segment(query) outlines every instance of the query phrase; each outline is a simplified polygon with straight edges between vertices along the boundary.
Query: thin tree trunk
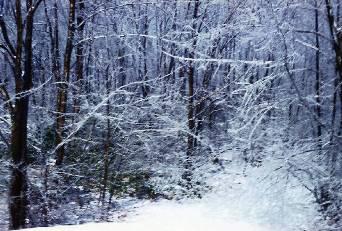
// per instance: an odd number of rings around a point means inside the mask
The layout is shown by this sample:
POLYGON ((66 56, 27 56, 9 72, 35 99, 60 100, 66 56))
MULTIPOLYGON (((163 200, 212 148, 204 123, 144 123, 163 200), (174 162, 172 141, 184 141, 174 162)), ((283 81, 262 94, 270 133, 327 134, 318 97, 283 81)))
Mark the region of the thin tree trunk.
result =
POLYGON ((82 90, 83 86, 83 79, 84 53, 84 42, 82 42, 84 35, 85 21, 84 23, 85 9, 85 5, 84 0, 81 0, 78 5, 78 9, 77 13, 78 13, 76 21, 77 21, 77 39, 78 39, 76 47, 76 84, 77 88, 75 92, 74 99, 74 113, 78 114, 80 110, 80 103, 79 94, 83 92, 82 90))
POLYGON ((75 11, 76 5, 75 7, 76 0, 70 0, 69 3, 68 31, 66 46, 64 56, 64 63, 62 80, 58 83, 57 96, 57 104, 56 135, 56 144, 57 148, 56 159, 56 165, 58 166, 62 165, 64 159, 65 153, 65 146, 63 143, 63 135, 65 124, 66 119, 65 114, 67 110, 68 90, 68 84, 70 77, 71 59, 73 47, 73 42, 75 26, 74 27, 75 15, 75 11))
MULTIPOLYGON (((321 122, 321 85, 320 64, 320 51, 319 30, 319 16, 318 5, 318 1, 316 0, 315 5, 316 9, 315 10, 315 28, 316 34, 315 38, 316 42, 316 48, 317 48, 315 56, 316 67, 316 74, 315 91, 316 97, 315 95, 316 103, 316 113, 317 117, 321 122)), ((322 125, 319 123, 317 123, 317 130, 318 146, 320 151, 322 148, 322 142, 321 138, 322 134, 322 125)))
MULTIPOLYGON (((187 108, 188 112, 187 114, 188 126, 187 145, 186 158, 185 167, 185 171, 183 177, 187 182, 188 189, 192 188, 192 179, 193 161, 193 157, 195 145, 195 123, 196 125, 195 116, 194 93, 194 81, 195 69, 193 61, 189 61, 188 66, 189 64, 188 75, 188 103, 187 108)), ((193 27, 194 31, 191 38, 193 39, 192 45, 189 52, 189 56, 190 60, 195 59, 195 51, 197 44, 197 29, 196 20, 198 17, 198 13, 200 1, 196 0, 194 4, 193 19, 194 20, 193 27)))
MULTIPOLYGON (((140 77, 140 79, 143 81, 141 86, 142 94, 143 98, 146 98, 149 93, 150 90, 147 82, 148 80, 147 60, 147 40, 146 36, 142 36, 141 41, 140 47, 140 52, 142 52, 142 58, 141 56, 142 62, 142 68, 141 66, 139 71, 140 77)), ((141 33, 144 35, 148 35, 148 29, 149 27, 148 22, 148 18, 147 5, 145 9, 143 12, 143 22, 141 22, 140 27, 141 27, 139 33, 141 33)), ((140 13, 141 11, 140 6, 139 8, 139 17, 141 17, 140 13)), ((140 59, 138 62, 140 63, 140 59)))
MULTIPOLYGON (((109 170, 109 156, 110 152, 111 126, 109 117, 110 115, 110 102, 108 99, 107 103, 106 108, 107 121, 106 119, 107 125, 104 147, 104 166, 103 179, 102 198, 102 202, 104 205, 108 182, 109 170)), ((108 65, 106 72, 106 90, 107 98, 110 93, 110 87, 111 85, 109 75, 109 67, 108 65)))

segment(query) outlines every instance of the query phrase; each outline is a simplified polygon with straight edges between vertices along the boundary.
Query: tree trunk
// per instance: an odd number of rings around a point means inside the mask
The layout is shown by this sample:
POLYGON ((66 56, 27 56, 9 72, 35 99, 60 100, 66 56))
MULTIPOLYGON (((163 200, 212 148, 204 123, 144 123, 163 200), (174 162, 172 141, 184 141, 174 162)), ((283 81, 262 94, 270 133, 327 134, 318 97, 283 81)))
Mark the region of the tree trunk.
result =
MULTIPOLYGON (((335 55, 335 60, 336 74, 334 82, 333 108, 332 115, 332 131, 330 140, 334 146, 335 144, 334 140, 336 135, 339 136, 342 134, 342 108, 340 105, 340 120, 337 125, 335 122, 337 113, 337 102, 338 95, 340 99, 340 103, 342 103, 342 89, 341 85, 342 81, 342 35, 341 31, 338 31, 336 27, 338 26, 339 22, 339 16, 340 6, 337 7, 337 19, 335 19, 333 12, 333 6, 331 0, 325 0, 326 12, 327 14, 328 24, 330 31, 332 41, 332 45, 335 55)), ((331 175, 333 176, 335 175, 337 158, 338 152, 332 150, 331 158, 330 163, 331 161, 331 175)))
MULTIPOLYGON (((330 31, 332 39, 332 44, 334 52, 335 52, 336 70, 338 74, 338 78, 337 82, 342 83, 342 34, 341 32, 337 30, 336 25, 337 27, 337 22, 335 19, 333 12, 333 8, 331 0, 325 0, 326 11, 328 20, 328 24, 330 31)), ((342 130, 342 106, 340 111, 341 115, 338 131, 338 134, 340 134, 342 130)), ((341 103, 342 101, 342 87, 340 86, 339 85, 339 89, 335 89, 338 93, 340 97, 341 103)))
MULTIPOLYGON (((110 102, 108 99, 106 107, 106 114, 107 118, 106 120, 107 126, 105 138, 104 147, 104 165, 102 191, 101 199, 103 204, 104 204, 105 200, 106 192, 108 184, 109 168, 109 161, 111 138, 111 125, 109 115, 110 117, 110 102)), ((109 64, 106 70, 106 91, 107 97, 108 97, 110 93, 111 81, 109 75, 109 64)))
POLYGON ((85 22, 84 21, 85 11, 85 7, 84 0, 81 0, 78 5, 77 16, 77 35, 76 56, 76 84, 77 88, 75 92, 74 99, 74 113, 78 114, 80 110, 80 103, 79 94, 83 92, 82 90, 83 84, 83 77, 84 55, 84 42, 82 42, 84 35, 85 22))
MULTIPOLYGON (((315 5, 316 9, 315 10, 315 29, 316 33, 315 37, 316 43, 316 48, 317 48, 315 56, 316 68, 316 74, 315 91, 316 97, 315 95, 316 102, 316 106, 315 111, 316 109, 316 115, 319 121, 321 121, 321 85, 320 64, 320 51, 319 30, 319 16, 318 5, 318 1, 316 0, 315 5)), ((322 125, 318 121, 317 126, 317 134, 319 151, 321 151, 322 147, 322 142, 321 138, 322 134, 322 125)))
POLYGON ((27 11, 25 34, 25 40, 23 40, 24 28, 21 11, 21 0, 16 0, 15 7, 15 14, 17 30, 17 39, 15 57, 15 77, 15 88, 16 98, 12 118, 11 147, 12 160, 11 173, 11 178, 9 190, 9 211, 10 219, 9 230, 15 230, 25 228, 28 209, 27 208, 28 203, 27 198, 27 129, 29 105, 29 95, 28 91, 32 88, 33 68, 33 54, 32 49, 33 21, 34 13, 36 9, 41 1, 36 2, 36 6, 33 6, 32 0, 26 0, 27 11), (22 59, 22 54, 24 54, 24 69, 22 73, 21 63, 22 59))
POLYGON ((73 42, 75 26, 74 27, 75 15, 75 11, 76 5, 75 7, 76 0, 70 0, 69 3, 68 31, 66 46, 64 56, 64 63, 62 80, 58 83, 57 96, 57 104, 56 135, 56 145, 57 149, 56 158, 56 165, 58 166, 62 165, 64 159, 65 153, 65 146, 63 143, 63 135, 65 124, 66 119, 65 114, 67 110, 68 84, 70 78, 71 58, 73 47, 73 42))
POLYGON ((188 103, 187 108, 188 112, 187 114, 188 126, 187 145, 186 158, 185 167, 185 171, 183 177, 187 182, 187 187, 188 189, 192 188, 192 179, 193 161, 193 157, 195 145, 195 122, 196 124, 195 117, 194 92, 194 76, 195 72, 194 63, 192 60, 195 56, 195 51, 197 43, 197 29, 196 20, 198 17, 198 13, 200 1, 196 0, 194 4, 193 19, 194 19, 193 28, 194 32, 192 34, 191 39, 193 39, 191 49, 189 52, 189 56, 190 60, 188 64, 189 65, 188 74, 188 103))

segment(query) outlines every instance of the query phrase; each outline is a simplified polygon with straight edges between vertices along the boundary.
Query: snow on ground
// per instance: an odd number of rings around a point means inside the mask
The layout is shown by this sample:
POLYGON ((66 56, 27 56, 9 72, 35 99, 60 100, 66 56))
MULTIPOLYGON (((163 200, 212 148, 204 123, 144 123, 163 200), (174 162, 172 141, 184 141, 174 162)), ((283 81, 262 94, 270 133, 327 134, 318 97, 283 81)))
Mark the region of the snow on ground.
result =
POLYGON ((6 221, 8 217, 7 206, 6 196, 4 193, 3 196, 0 192, 0 231, 5 230, 8 225, 5 221, 6 221))
MULTIPOLYGON (((313 196, 303 185, 303 183, 292 177, 283 161, 270 158, 265 158, 262 166, 252 168, 247 166, 246 170, 241 171, 242 164, 235 161, 225 169, 224 173, 218 174, 210 179, 209 182, 213 187, 212 192, 204 198, 204 203, 211 209, 211 213, 216 217, 220 217, 223 219, 244 221, 249 224, 257 224, 262 227, 266 227, 270 230, 285 231, 321 230, 318 226, 319 220, 319 214, 316 207, 313 196)), ((229 157, 227 159, 234 159, 229 157)))
POLYGON ((247 168, 242 172, 241 163, 229 165, 224 171, 209 177, 207 183, 213 187, 213 191, 201 199, 190 199, 179 201, 139 202, 135 211, 127 213, 121 222, 107 223, 94 223, 75 226, 61 226, 46 228, 27 229, 34 231, 136 231, 233 231, 288 231, 319 230, 319 227, 315 227, 315 220, 318 216, 312 197, 301 183, 290 177, 285 167, 280 167, 284 162, 264 159, 264 165, 257 168, 247 168))
POLYGON ((27 229, 34 231, 103 231, 166 231, 228 231, 266 231, 271 230, 264 227, 262 227, 256 224, 252 224, 232 219, 228 220, 213 216, 210 212, 210 209, 204 204, 197 201, 184 203, 180 203, 168 201, 161 201, 163 202, 153 203, 147 202, 137 211, 138 215, 127 219, 127 221, 119 223, 94 223, 75 226, 59 226, 48 228, 27 229))

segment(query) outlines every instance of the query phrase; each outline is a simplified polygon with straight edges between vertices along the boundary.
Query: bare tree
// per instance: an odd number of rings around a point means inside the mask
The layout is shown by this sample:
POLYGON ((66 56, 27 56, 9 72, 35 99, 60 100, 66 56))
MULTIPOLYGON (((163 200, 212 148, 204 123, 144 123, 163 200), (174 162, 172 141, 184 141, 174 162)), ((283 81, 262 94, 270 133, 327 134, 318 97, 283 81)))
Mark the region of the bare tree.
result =
POLYGON ((57 86, 58 86, 57 93, 57 108, 56 113, 57 111, 56 128, 56 144, 57 148, 56 155, 56 165, 62 165, 65 154, 65 146, 63 143, 63 135, 65 127, 66 117, 68 98, 68 86, 70 78, 71 68, 71 62, 73 47, 73 43, 75 31, 75 20, 76 4, 76 0, 70 0, 69 3, 68 29, 65 49, 64 54, 63 75, 59 78, 57 86))
POLYGON ((30 90, 32 86, 33 74, 33 53, 32 48, 34 19, 34 15, 42 0, 35 1, 31 0, 26 0, 26 17, 23 18, 22 5, 20 0, 14 1, 16 33, 16 42, 13 44, 9 36, 7 26, 2 14, 0 14, 0 24, 2 35, 6 44, 2 46, 8 53, 11 58, 11 64, 14 72, 15 92, 15 101, 14 105, 9 105, 10 107, 12 121, 11 144, 12 165, 11 168, 11 180, 9 194, 10 229, 15 230, 26 227, 27 209, 28 204, 27 197, 27 139, 27 129, 29 105, 30 90))

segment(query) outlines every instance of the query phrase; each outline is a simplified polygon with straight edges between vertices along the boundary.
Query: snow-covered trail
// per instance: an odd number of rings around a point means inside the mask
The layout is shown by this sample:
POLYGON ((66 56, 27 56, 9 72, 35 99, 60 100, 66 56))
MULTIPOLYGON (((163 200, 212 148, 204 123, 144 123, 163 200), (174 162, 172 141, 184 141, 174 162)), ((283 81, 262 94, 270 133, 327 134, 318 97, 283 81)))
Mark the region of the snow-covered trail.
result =
POLYGON ((27 229, 34 231, 104 231, 187 231, 266 231, 277 230, 275 229, 271 229, 257 225, 232 219, 223 219, 215 216, 210 212, 211 208, 206 207, 204 203, 194 202, 180 203, 169 201, 161 201, 163 202, 153 203, 146 202, 137 212, 136 216, 129 217, 124 222, 114 223, 95 223, 73 226, 59 226, 47 228, 43 228, 27 229))
POLYGON ((281 163, 265 160, 264 165, 257 168, 249 168, 242 175, 240 164, 230 165, 225 171, 215 175, 211 175, 206 181, 213 189, 201 199, 189 199, 178 201, 168 201, 164 200, 156 202, 144 201, 137 202, 132 212, 128 212, 119 222, 107 223, 94 223, 71 226, 60 226, 45 228, 27 229, 34 231, 129 231, 298 231, 309 230, 313 231, 320 230, 314 222, 317 217, 317 211, 312 201, 312 197, 302 185, 295 178, 287 178, 287 170, 278 171, 274 178, 274 169, 278 169, 281 163))

